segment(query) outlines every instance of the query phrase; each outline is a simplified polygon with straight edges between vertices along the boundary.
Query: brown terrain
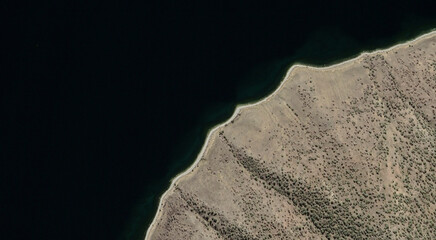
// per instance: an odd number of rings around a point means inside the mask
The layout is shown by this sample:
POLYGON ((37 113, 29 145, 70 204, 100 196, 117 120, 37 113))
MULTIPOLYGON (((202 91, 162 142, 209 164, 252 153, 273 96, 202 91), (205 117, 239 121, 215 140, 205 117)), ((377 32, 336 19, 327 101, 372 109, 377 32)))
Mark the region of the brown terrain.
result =
POLYGON ((387 50, 364 54, 354 59, 332 67, 320 68, 297 66, 291 70, 278 90, 260 103, 240 108, 232 120, 212 131, 196 165, 181 177, 177 178, 171 187, 163 197, 156 217, 148 232, 146 239, 158 240, 195 239, 436 239, 436 113, 436 34, 433 33, 387 50))

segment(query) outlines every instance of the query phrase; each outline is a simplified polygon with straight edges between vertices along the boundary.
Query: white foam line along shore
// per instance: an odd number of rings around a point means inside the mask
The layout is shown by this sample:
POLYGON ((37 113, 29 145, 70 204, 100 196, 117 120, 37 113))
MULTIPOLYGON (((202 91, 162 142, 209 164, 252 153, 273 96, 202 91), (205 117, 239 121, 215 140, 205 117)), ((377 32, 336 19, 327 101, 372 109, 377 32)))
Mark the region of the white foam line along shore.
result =
POLYGON ((393 49, 398 48, 411 43, 429 38, 436 34, 436 29, 432 29, 431 31, 425 34, 419 36, 414 39, 401 43, 399 43, 389 48, 376 50, 367 52, 363 52, 357 56, 348 60, 339 63, 324 67, 316 67, 308 65, 295 64, 290 68, 278 87, 273 93, 258 101, 257 102, 240 105, 237 106, 232 116, 228 120, 223 123, 217 125, 208 131, 207 137, 205 142, 203 146, 194 163, 186 170, 180 173, 172 179, 170 187, 164 193, 161 197, 159 203, 158 209, 155 216, 146 233, 145 240, 150 240, 150 234, 154 228, 157 221, 159 217, 159 214, 162 210, 163 203, 167 195, 170 191, 182 177, 192 172, 198 163, 201 159, 206 149, 209 142, 210 138, 215 131, 220 128, 232 121, 237 115, 241 109, 258 105, 266 101, 273 96, 282 88, 284 84, 288 79, 293 70, 297 67, 304 67, 319 70, 326 70, 344 65, 361 57, 370 54, 375 54, 389 51, 393 49))

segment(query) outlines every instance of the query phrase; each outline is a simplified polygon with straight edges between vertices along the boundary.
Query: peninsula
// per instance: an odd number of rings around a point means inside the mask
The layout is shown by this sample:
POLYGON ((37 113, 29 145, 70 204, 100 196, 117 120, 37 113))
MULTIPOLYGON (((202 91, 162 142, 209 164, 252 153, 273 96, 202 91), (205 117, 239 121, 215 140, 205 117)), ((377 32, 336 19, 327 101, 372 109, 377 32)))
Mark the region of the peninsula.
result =
POLYGON ((147 232, 146 240, 204 239, 436 239, 436 31, 406 43, 400 44, 388 49, 365 53, 351 60, 325 68, 296 65, 291 68, 277 90, 266 98, 256 103, 238 107, 233 116, 225 123, 216 127, 209 132, 206 142, 195 163, 186 171, 175 178, 167 192, 163 195, 155 218, 147 232))

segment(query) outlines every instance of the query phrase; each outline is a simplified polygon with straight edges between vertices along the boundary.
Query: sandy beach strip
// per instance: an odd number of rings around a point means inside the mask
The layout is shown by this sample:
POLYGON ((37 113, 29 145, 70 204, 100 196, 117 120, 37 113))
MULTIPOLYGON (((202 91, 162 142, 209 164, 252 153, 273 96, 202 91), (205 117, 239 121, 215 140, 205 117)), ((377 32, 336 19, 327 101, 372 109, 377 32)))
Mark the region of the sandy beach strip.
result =
POLYGON ((179 181, 185 176, 192 173, 208 148, 211 144, 210 143, 211 136, 219 129, 232 121, 242 109, 255 106, 267 101, 283 88, 284 83, 290 79, 293 72, 296 68, 301 68, 314 69, 320 71, 330 71, 334 68, 339 68, 359 59, 364 56, 388 52, 399 48, 406 47, 410 44, 427 39, 436 35, 436 29, 434 29, 429 32, 421 35, 412 40, 397 44, 389 48, 360 53, 358 56, 342 62, 328 66, 322 67, 317 67, 308 65, 296 64, 292 65, 288 70, 285 76, 278 87, 274 92, 257 102, 239 105, 238 104, 232 116, 225 122, 217 125, 208 131, 207 138, 193 164, 187 169, 179 174, 171 180, 171 185, 160 198, 158 209, 156 214, 146 233, 145 240, 151 240, 150 237, 156 226, 158 219, 160 219, 167 196, 171 193, 179 181))

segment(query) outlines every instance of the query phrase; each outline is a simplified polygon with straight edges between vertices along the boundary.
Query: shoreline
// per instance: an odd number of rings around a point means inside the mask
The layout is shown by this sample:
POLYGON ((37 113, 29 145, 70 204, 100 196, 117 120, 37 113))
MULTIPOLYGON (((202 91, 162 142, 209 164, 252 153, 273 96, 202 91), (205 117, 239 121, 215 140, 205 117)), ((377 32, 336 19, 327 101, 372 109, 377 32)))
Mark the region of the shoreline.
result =
POLYGON ((206 139, 194 162, 188 168, 171 179, 170 187, 164 192, 160 198, 158 208, 153 220, 147 229, 145 237, 145 240, 150 240, 150 235, 155 229, 157 220, 158 220, 162 212, 162 208, 165 202, 167 196, 181 178, 193 172, 210 144, 211 136, 220 128, 231 122, 239 113, 242 109, 258 105, 268 100, 283 88, 284 84, 289 78, 293 72, 293 70, 299 67, 325 71, 345 65, 354 61, 366 55, 369 55, 387 52, 397 48, 403 47, 403 46, 432 37, 436 34, 436 29, 433 29, 428 32, 420 35, 411 40, 399 43, 388 48, 369 51, 364 51, 352 58, 332 65, 319 67, 294 63, 287 71, 284 77, 277 88, 267 96, 255 102, 237 105, 231 117, 223 123, 219 123, 208 131, 206 139))

